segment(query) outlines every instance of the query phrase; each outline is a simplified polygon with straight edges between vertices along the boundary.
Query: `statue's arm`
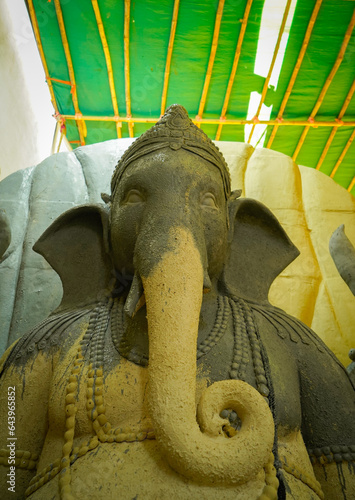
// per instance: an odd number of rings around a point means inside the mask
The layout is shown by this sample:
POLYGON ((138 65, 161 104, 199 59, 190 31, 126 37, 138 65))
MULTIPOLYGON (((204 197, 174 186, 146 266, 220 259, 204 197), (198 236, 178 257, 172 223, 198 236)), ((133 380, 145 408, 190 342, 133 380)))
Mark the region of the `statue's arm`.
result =
POLYGON ((344 368, 325 353, 318 353, 308 365, 311 369, 303 369, 301 374, 302 394, 302 413, 303 417, 302 434, 308 450, 316 477, 320 483, 326 499, 339 499, 350 500, 355 498, 355 393, 354 388, 344 368))
MULTIPOLYGON (((50 357, 40 353, 33 359, 29 359, 23 366, 13 364, 6 367, 1 376, 0 381, 0 487, 2 499, 21 499, 25 497, 25 492, 31 479, 36 473, 36 468, 46 435, 48 422, 48 402, 52 363, 50 357)), ((6 360, 12 348, 5 354, 2 361, 6 360)))

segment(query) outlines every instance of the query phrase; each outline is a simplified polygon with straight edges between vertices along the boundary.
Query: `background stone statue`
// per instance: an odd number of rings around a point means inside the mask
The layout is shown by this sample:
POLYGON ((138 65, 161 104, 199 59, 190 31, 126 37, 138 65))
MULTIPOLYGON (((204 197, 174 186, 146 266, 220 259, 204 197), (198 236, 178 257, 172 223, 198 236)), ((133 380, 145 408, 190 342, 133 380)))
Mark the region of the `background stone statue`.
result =
MULTIPOLYGON (((16 388, 17 475, 19 499, 25 490, 29 498, 136 498, 244 498, 351 498, 355 495, 354 472, 354 389, 342 364, 308 327, 268 302, 269 287, 277 275, 299 254, 273 214, 258 201, 238 197, 240 192, 232 190, 226 162, 215 146, 188 118, 182 106, 172 105, 158 124, 134 142, 120 160, 112 178, 111 196, 105 195, 106 205, 86 205, 66 211, 45 231, 34 247, 60 276, 64 293, 58 309, 8 349, 3 358, 1 400, 5 402, 9 385, 16 388)), ((6 443, 8 429, 3 428, 0 444, 6 443)), ((8 460, 5 447, 2 464, 8 460)))
POLYGON ((2 258, 9 246, 11 241, 11 230, 6 212, 4 210, 0 210, 0 260, 1 262, 2 258))
POLYGON ((329 249, 339 273, 351 291, 354 296, 355 294, 355 249, 346 235, 344 229, 344 224, 342 224, 333 233, 329 243, 329 249))

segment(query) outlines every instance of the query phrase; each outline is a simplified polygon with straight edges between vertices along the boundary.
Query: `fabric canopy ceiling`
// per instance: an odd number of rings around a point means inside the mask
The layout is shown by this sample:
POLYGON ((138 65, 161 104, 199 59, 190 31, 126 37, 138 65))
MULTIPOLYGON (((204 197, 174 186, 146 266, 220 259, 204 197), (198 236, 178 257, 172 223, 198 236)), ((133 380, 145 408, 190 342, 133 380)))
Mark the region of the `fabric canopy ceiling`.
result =
POLYGON ((213 139, 228 141, 245 141, 271 148, 291 156, 300 164, 319 169, 355 195, 355 188, 355 100, 353 96, 355 89, 355 1, 346 0, 134 0, 27 0, 27 5, 44 67, 58 125, 74 147, 120 137, 139 136, 157 120, 169 104, 178 103, 184 105, 190 116, 213 139))

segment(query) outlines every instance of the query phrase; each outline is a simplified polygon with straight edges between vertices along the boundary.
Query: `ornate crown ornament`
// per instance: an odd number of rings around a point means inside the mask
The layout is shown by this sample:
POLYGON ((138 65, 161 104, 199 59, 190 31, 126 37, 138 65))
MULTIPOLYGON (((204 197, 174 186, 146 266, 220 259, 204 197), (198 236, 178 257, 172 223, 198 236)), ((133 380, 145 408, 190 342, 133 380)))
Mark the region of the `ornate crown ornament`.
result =
POLYGON ((113 195, 124 172, 131 162, 147 154, 163 148, 168 147, 173 150, 177 150, 181 148, 191 152, 209 161, 219 169, 222 178, 226 199, 228 199, 231 193, 231 184, 230 175, 227 164, 221 152, 202 130, 195 125, 188 116, 187 112, 183 106, 177 104, 173 104, 167 109, 165 113, 157 123, 138 138, 133 143, 125 152, 119 161, 112 176, 111 187, 111 193, 113 195))

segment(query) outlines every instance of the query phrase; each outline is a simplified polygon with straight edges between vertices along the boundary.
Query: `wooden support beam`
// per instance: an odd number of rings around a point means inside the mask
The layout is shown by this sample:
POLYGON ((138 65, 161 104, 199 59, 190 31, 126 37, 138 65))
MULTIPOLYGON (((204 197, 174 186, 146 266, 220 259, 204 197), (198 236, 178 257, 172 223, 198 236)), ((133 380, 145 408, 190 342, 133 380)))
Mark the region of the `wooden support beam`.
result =
POLYGON ((337 127, 333 127, 330 134, 326 144, 323 150, 318 162, 316 166, 316 170, 319 170, 322 164, 327 153, 335 135, 337 130, 337 127))
MULTIPOLYGON (((203 113, 205 105, 212 73, 215 57, 217 49, 219 36, 220 28, 223 12, 224 4, 225 0, 219 0, 216 16, 211 48, 210 55, 203 88, 198 111, 196 118, 198 122, 201 120, 203 113)), ((199 122, 197 125, 199 126, 199 122)))
MULTIPOLYGON (((124 0, 124 57, 125 88, 126 108, 126 114, 128 119, 132 118, 131 117, 131 108, 130 85, 130 64, 129 43, 130 21, 130 0, 124 0)), ((128 121, 129 136, 134 138, 133 127, 133 121, 128 121)))
MULTIPOLYGON (((287 103, 290 96, 306 52, 314 25, 320 9, 323 0, 317 0, 315 5, 309 22, 307 28, 302 44, 297 60, 284 96, 282 101, 280 107, 277 118, 282 121, 283 117, 283 114, 287 103)), ((272 131, 266 147, 270 148, 277 132, 279 125, 275 125, 272 131)))
MULTIPOLYGON (((79 117, 75 115, 64 114, 56 116, 58 120, 63 119, 76 120, 78 119, 90 121, 118 121, 124 123, 144 123, 148 124, 151 123, 155 124, 161 117, 142 118, 138 117, 126 117, 102 116, 98 115, 94 116, 87 115, 79 117)), ((316 128, 319 127, 340 127, 345 126, 350 127, 355 126, 355 121, 344 121, 340 122, 332 121, 314 121, 310 126, 308 120, 284 120, 279 126, 308 126, 316 128)), ((221 118, 217 119, 202 118, 201 120, 192 119, 193 123, 197 124, 198 123, 210 124, 236 125, 249 125, 255 122, 253 120, 241 119, 230 119, 222 120, 221 118)), ((261 120, 257 123, 268 125, 274 125, 278 122, 275 120, 261 120)))
POLYGON ((354 139, 355 135, 355 129, 354 129, 347 142, 344 148, 335 165, 330 175, 331 178, 333 178, 335 174, 338 169, 344 158, 354 139))
POLYGON ((351 191, 353 188, 355 184, 355 175, 352 180, 347 189, 349 193, 350 191, 351 193, 351 191))
MULTIPOLYGON (((344 37, 340 50, 338 54, 335 62, 325 82, 314 107, 310 115, 309 119, 310 123, 316 115, 323 101, 327 91, 342 61, 354 27, 355 23, 355 8, 352 16, 344 37)), ((295 161, 298 155, 308 133, 310 127, 308 125, 303 131, 300 138, 292 157, 293 160, 295 161)))
MULTIPOLYGON (((248 0, 245 9, 240 31, 239 34, 235 53, 232 68, 229 79, 227 88, 221 113, 221 119, 224 120, 225 118, 234 81, 236 72, 238 65, 241 52, 241 49, 247 25, 249 15, 251 7, 253 0, 248 0)), ((216 133, 215 140, 219 140, 221 133, 223 125, 224 124, 220 123, 216 133)))
POLYGON ((71 94, 75 112, 79 119, 76 120, 78 130, 80 139, 80 144, 85 146, 85 138, 87 134, 85 122, 79 118, 82 116, 79 106, 76 85, 74 70, 69 46, 65 28, 65 26, 61 6, 59 0, 54 0, 55 9, 61 37, 66 59, 69 75, 71 86, 71 94))
MULTIPOLYGON (((337 127, 333 127, 329 137, 320 157, 317 164, 316 169, 319 170, 325 158, 331 144, 336 133, 337 129, 337 127)), ((355 90, 355 80, 354 80, 350 89, 348 93, 341 109, 338 115, 337 120, 341 121, 351 100, 355 90)))
POLYGON ((49 90, 52 104, 54 108, 56 114, 58 114, 58 107, 55 96, 51 79, 50 77, 46 60, 40 35, 38 23, 36 15, 33 4, 33 0, 28 0, 28 4, 30 16, 35 37, 39 52, 42 63, 44 69, 46 80, 49 90))
MULTIPOLYGON (((269 70, 263 86, 262 92, 260 100, 255 117, 258 118, 260 112, 266 96, 268 88, 269 83, 278 53, 285 27, 292 0, 288 0, 286 5, 281 24, 278 36, 273 55, 269 70)), ((256 123, 253 124, 247 143, 250 144, 255 129, 256 123)))
POLYGON ((171 25, 168 49, 165 68, 164 77, 163 89, 161 103, 161 115, 163 115, 165 111, 167 95, 168 86, 170 74, 170 68, 174 42, 178 16, 180 0, 175 0, 174 3, 172 20, 171 25))
POLYGON ((60 133, 61 125, 59 121, 57 121, 56 124, 55 130, 52 142, 51 153, 51 155, 55 153, 55 148, 57 141, 59 133, 60 133))
MULTIPOLYGON (((92 4, 95 15, 96 20, 101 41, 105 57, 108 75, 109 85, 112 103, 113 109, 115 116, 119 116, 119 113, 117 99, 114 80, 113 71, 110 53, 105 32, 100 11, 98 3, 98 0, 92 0, 92 4)), ((121 124, 118 122, 116 122, 116 127, 117 137, 120 138, 122 137, 121 124)))

